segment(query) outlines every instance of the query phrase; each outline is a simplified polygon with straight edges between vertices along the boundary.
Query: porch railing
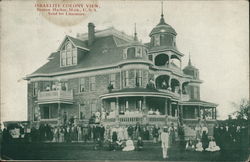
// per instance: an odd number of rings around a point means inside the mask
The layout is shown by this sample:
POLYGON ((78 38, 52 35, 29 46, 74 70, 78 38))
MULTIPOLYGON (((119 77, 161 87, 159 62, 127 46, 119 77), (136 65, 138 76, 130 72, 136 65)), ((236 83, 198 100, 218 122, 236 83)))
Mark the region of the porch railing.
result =
POLYGON ((182 94, 181 99, 181 101, 189 101, 190 97, 190 96, 186 94, 182 94))
POLYGON ((166 115, 150 115, 136 114, 132 114, 130 115, 121 115, 117 116, 117 120, 115 117, 107 117, 107 119, 105 119, 105 122, 111 123, 117 121, 118 119, 119 123, 124 124, 135 124, 139 122, 140 123, 156 124, 160 124, 165 123, 166 119, 166 115))
POLYGON ((73 102, 73 92, 72 90, 70 91, 54 90, 56 91, 39 91, 38 94, 38 102, 42 103, 51 102, 64 101, 68 101, 73 102))

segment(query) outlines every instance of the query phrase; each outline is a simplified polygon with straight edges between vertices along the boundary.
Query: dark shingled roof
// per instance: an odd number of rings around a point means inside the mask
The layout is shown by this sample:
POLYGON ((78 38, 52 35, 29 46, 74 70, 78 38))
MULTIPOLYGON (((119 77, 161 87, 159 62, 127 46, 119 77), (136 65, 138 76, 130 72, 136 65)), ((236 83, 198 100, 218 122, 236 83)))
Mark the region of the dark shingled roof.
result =
MULTIPOLYGON (((69 70, 73 70, 83 68, 92 68, 102 66, 107 66, 112 64, 117 63, 122 60, 123 47, 117 47, 116 42, 115 44, 114 37, 116 37, 111 35, 104 37, 98 38, 95 40, 93 45, 89 47, 90 51, 85 53, 83 58, 80 60, 78 60, 78 64, 74 66, 64 67, 60 67, 60 53, 59 51, 51 54, 50 56, 53 56, 53 59, 52 59, 37 70, 30 75, 43 74, 49 74, 57 72, 65 72, 69 70)), ((68 37, 77 45, 85 46, 80 43, 84 43, 84 42, 75 38, 71 37, 68 37)))
POLYGON ((161 25, 158 25, 154 28, 152 30, 149 35, 150 36, 154 35, 152 34, 162 33, 163 30, 164 32, 165 33, 170 33, 176 36, 177 34, 175 30, 171 26, 167 24, 163 25, 159 24, 161 25))
POLYGON ((85 41, 80 40, 72 37, 71 36, 67 36, 73 43, 74 44, 78 47, 87 48, 87 42, 85 41))

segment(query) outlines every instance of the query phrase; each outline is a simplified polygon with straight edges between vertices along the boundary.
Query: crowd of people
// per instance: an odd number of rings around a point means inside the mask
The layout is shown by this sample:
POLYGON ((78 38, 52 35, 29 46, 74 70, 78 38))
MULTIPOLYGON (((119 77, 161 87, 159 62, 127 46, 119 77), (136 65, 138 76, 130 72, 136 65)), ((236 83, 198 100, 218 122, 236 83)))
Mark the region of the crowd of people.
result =
POLYGON ((231 125, 225 124, 227 125, 220 125, 216 124, 214 127, 213 132, 213 136, 208 137, 208 129, 205 125, 201 125, 203 126, 197 125, 195 128, 196 133, 196 137, 192 139, 191 137, 186 143, 185 149, 188 151, 195 151, 202 152, 206 151, 211 152, 221 151, 222 155, 227 156, 234 152, 244 152, 244 150, 247 150, 249 137, 248 136, 247 128, 243 125, 237 125, 237 126, 233 124, 231 125))
MULTIPOLYGON (((81 142, 85 142, 90 141, 94 143, 94 149, 102 149, 105 147, 112 151, 120 150, 124 151, 143 150, 145 140, 152 140, 154 144, 161 142, 163 158, 168 158, 168 148, 178 146, 180 150, 203 152, 212 152, 221 151, 223 155, 227 155, 231 153, 232 148, 239 151, 248 147, 246 140, 248 136, 247 128, 245 126, 235 125, 215 125, 213 132, 213 136, 208 136, 209 132, 208 128, 206 124, 197 124, 195 128, 196 136, 185 140, 185 130, 183 125, 178 125, 177 127, 172 123, 166 127, 160 127, 157 125, 140 125, 139 123, 127 126, 118 125, 114 127, 106 126, 100 124, 77 125, 73 123, 70 123, 66 125, 52 127, 51 125, 47 124, 34 125, 31 129, 27 129, 20 127, 21 135, 26 142, 56 142, 60 143, 81 142)), ((11 141, 13 135, 5 128, 2 133, 2 140, 5 142, 11 141)))

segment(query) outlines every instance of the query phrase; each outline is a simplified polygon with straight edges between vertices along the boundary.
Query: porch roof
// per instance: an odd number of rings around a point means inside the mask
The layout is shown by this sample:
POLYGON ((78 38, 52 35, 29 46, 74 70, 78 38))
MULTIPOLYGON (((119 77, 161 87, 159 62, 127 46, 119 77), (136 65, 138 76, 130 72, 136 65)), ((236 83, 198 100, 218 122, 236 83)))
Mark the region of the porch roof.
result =
POLYGON ((191 99, 188 101, 184 101, 179 104, 184 105, 194 105, 208 107, 216 107, 219 105, 211 102, 209 102, 195 99, 191 99))
POLYGON ((171 98, 173 100, 179 100, 179 98, 178 98, 171 93, 163 92, 157 90, 157 89, 139 88, 125 88, 123 89, 114 91, 98 96, 102 99, 114 98, 119 97, 134 97, 139 96, 152 97, 156 97, 171 98))

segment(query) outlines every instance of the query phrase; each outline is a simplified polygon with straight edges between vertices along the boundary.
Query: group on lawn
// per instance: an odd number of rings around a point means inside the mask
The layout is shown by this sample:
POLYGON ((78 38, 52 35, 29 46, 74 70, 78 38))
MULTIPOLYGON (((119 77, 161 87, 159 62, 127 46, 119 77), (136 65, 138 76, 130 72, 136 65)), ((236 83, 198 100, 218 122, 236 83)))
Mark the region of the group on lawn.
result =
MULTIPOLYGON (((77 125, 72 122, 70 122, 61 126, 57 126, 53 127, 48 124, 41 124, 37 127, 33 126, 30 130, 21 127, 20 131, 24 133, 24 139, 28 142, 85 142, 90 141, 94 142, 94 149, 100 149, 107 148, 111 151, 121 150, 124 151, 143 150, 145 140, 151 140, 155 143, 161 143, 163 158, 167 158, 169 148, 174 147, 178 148, 181 150, 203 152, 203 151, 212 152, 220 151, 226 155, 230 154, 230 149, 239 150, 247 148, 247 144, 246 139, 248 139, 247 128, 242 125, 215 125, 213 132, 213 136, 208 136, 209 132, 205 122, 203 125, 197 124, 194 129, 196 134, 195 137, 185 139, 185 125, 179 125, 176 128, 172 122, 169 126, 160 127, 157 125, 141 125, 138 123, 134 125, 124 126, 118 125, 115 127, 111 127, 105 126, 99 123, 97 124, 90 124, 86 126, 77 125)), ((1 133, 3 142, 11 141, 12 137, 6 127, 1 133)))

